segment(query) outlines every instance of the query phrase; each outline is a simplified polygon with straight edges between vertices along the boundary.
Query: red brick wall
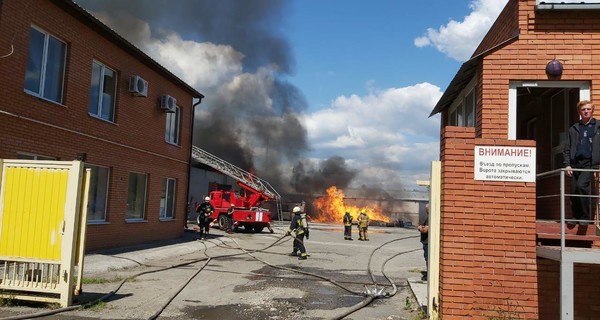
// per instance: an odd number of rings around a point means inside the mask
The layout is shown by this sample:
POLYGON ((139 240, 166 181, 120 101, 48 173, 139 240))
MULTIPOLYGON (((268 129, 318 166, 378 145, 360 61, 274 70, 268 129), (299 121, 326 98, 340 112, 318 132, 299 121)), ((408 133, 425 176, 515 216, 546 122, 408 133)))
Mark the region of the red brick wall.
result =
MULTIPOLYGON (((600 266, 588 264, 574 264, 574 299, 575 303, 574 314, 574 319, 597 319, 599 310, 598 298, 600 295, 600 266)), ((560 320, 560 267, 559 262, 545 259, 538 259, 537 267, 538 271, 539 295, 539 319, 560 320)))
POLYGON ((474 128, 446 127, 442 133, 442 195, 440 281, 440 300, 443 319, 460 319, 493 316, 497 314, 497 308, 514 309, 524 318, 537 318, 537 291, 535 265, 535 183, 474 181, 474 146, 534 146, 532 141, 512 141, 497 139, 474 139, 474 128))
POLYGON ((87 153, 87 163, 111 168, 107 224, 88 226, 87 250, 136 244, 153 240, 178 237, 182 234, 186 211, 189 152, 191 140, 192 106, 192 94, 166 78, 135 56, 128 53, 49 1, 25 0, 21 1, 3 1, 0 22, 0 48, 5 51, 14 46, 13 54, 0 60, 0 97, 0 158, 15 158, 18 152, 23 152, 56 157, 62 160, 74 160, 77 153, 87 153), (27 64, 29 32, 31 25, 36 25, 68 44, 67 66, 65 78, 64 101, 62 105, 46 101, 24 92, 24 77, 27 64), (118 78, 115 122, 111 123, 92 117, 88 114, 89 87, 93 60, 97 60, 118 72, 118 78), (126 223, 124 218, 127 205, 128 174, 133 171, 147 173, 149 177, 147 194, 146 223, 126 223), (175 97, 182 113, 180 141, 179 147, 164 142, 166 114, 161 111, 158 102, 161 94, 168 94, 175 97), (159 203, 163 177, 176 178, 176 220, 158 222, 159 203), (128 82, 131 75, 139 75, 149 82, 148 98, 134 97, 128 92, 128 82))
MULTIPOLYGON (((535 146, 535 141, 508 141, 508 103, 509 81, 554 80, 579 80, 590 81, 592 90, 600 83, 600 36, 600 14, 596 11, 534 11, 535 0, 510 0, 509 7, 519 9, 518 14, 505 11, 485 39, 497 39, 506 33, 506 27, 515 24, 510 20, 517 16, 520 34, 517 40, 485 55, 478 73, 478 110, 475 128, 444 127, 441 134, 442 186, 441 219, 440 302, 442 319, 483 319, 498 316, 499 310, 517 314, 522 319, 558 319, 559 301, 558 283, 560 276, 556 262, 535 258, 536 183, 474 181, 473 150, 476 145, 521 146, 535 146), (549 79, 545 72, 546 63, 555 58, 564 63, 564 71, 561 79, 549 79)), ((578 319, 593 319, 600 307, 597 297, 600 268, 594 265, 576 265, 575 283, 576 299, 575 314, 578 319)), ((598 91, 592 91, 592 100, 600 100, 598 91)))

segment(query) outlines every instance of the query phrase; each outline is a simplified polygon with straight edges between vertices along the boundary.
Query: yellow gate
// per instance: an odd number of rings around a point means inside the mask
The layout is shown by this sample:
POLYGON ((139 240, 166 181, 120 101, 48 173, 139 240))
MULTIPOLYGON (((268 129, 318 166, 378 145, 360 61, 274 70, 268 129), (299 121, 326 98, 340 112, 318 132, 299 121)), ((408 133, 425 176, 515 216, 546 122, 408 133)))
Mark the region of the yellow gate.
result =
POLYGON ((87 210, 87 193, 89 186, 89 171, 84 172, 82 163, 77 161, 0 160, 0 297, 25 300, 59 302, 62 307, 71 305, 73 293, 80 291, 81 279, 82 270, 87 210))

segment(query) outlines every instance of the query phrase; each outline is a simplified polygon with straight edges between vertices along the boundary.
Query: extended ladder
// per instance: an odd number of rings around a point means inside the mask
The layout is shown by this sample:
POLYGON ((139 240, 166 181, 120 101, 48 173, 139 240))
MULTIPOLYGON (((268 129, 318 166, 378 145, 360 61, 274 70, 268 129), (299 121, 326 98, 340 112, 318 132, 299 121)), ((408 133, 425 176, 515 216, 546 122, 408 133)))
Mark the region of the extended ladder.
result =
POLYGON ((197 147, 192 145, 192 158, 197 161, 221 172, 229 176, 274 200, 276 200, 278 208, 278 214, 280 210, 279 205, 280 196, 276 191, 268 182, 251 173, 248 172, 232 164, 209 153, 197 147))

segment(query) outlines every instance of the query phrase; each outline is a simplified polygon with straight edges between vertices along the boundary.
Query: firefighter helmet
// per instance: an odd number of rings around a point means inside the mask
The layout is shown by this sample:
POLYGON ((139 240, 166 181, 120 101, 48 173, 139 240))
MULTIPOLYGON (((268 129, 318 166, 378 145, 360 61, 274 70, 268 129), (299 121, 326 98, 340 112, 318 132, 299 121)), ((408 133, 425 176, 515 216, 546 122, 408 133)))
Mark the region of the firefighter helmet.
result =
POLYGON ((232 202, 230 205, 230 207, 234 207, 235 206, 232 202))
POLYGON ((300 207, 296 206, 293 208, 293 213, 299 213, 301 211, 300 207))
POLYGON ((365 214, 366 214, 366 210, 364 209, 363 208, 360 212, 360 213, 365 214))
POLYGON ((210 196, 209 198, 208 196, 203 199, 206 201, 210 201, 210 196))

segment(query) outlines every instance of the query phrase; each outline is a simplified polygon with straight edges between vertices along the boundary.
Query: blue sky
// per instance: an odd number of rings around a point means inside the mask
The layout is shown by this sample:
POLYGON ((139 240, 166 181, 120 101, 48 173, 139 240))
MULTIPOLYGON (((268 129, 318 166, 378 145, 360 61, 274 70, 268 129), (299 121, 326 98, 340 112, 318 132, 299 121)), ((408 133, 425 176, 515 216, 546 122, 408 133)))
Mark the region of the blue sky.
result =
POLYGON ((448 83, 460 66, 459 62, 431 48, 417 48, 414 44, 414 39, 423 35, 428 28, 438 28, 447 23, 450 19, 462 21, 469 12, 469 1, 403 1, 381 0, 370 2, 362 0, 337 1, 295 0, 292 7, 288 31, 297 62, 296 71, 292 81, 305 91, 311 110, 327 107, 337 96, 357 94, 362 96, 368 94, 369 87, 388 88, 408 86, 425 81, 444 86, 448 83))
POLYGON ((415 180, 428 179, 430 162, 439 158, 439 115, 429 118, 429 114, 460 67, 471 55, 508 0, 427 0, 411 1, 389 0, 229 0, 213 1, 191 0, 168 1, 164 0, 77 0, 82 6, 206 96, 197 115, 197 122, 209 121, 211 112, 233 108, 231 120, 241 147, 252 151, 255 164, 265 163, 261 172, 276 171, 289 178, 298 160, 317 165, 333 156, 343 157, 346 166, 356 173, 348 187, 370 186, 396 190, 416 188, 415 180), (290 123, 299 123, 304 130, 267 138, 274 150, 276 138, 290 139, 289 146, 282 142, 274 164, 259 157, 273 153, 258 136, 257 128, 248 125, 258 113, 265 118, 273 132, 290 130, 290 123), (278 79, 284 81, 290 97, 285 117, 275 111, 282 94, 278 79), (295 155, 291 140, 304 132, 307 145, 295 155), (236 110, 233 106, 240 101, 249 102, 236 110))

